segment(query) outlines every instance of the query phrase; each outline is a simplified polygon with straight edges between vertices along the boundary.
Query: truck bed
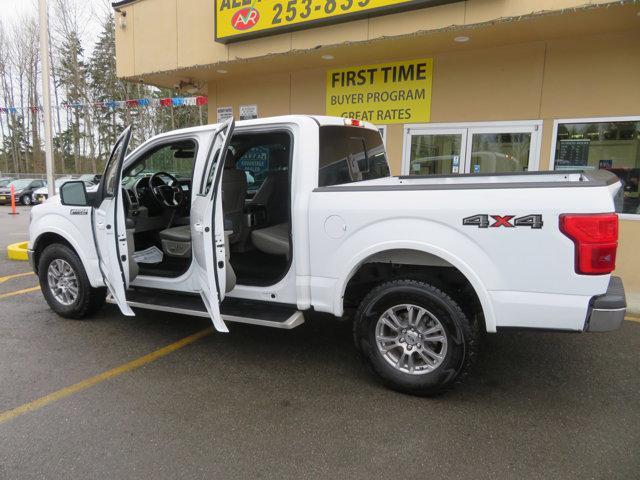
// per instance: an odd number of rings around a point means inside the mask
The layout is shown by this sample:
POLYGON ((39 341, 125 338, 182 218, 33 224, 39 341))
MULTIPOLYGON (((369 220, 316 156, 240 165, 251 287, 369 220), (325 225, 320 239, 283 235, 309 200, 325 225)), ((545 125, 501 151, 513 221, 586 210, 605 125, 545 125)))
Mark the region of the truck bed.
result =
POLYGON ((460 271, 474 286, 483 305, 488 331, 503 327, 521 327, 583 331, 590 298, 607 292, 610 275, 578 275, 575 270, 575 246, 573 241, 560 231, 560 217, 564 214, 591 214, 615 211, 614 197, 620 188, 620 180, 611 172, 599 170, 588 172, 538 172, 514 174, 391 177, 315 189, 311 199, 309 221, 312 256, 310 260, 312 274, 339 300, 344 290, 343 284, 331 285, 331 277, 338 279, 347 276, 363 262, 377 262, 380 252, 392 250, 402 255, 420 253, 426 254, 425 264, 448 265, 460 271), (539 220, 539 227, 516 225, 518 219, 534 217, 539 220), (492 224, 484 228, 467 219, 486 217, 492 224))

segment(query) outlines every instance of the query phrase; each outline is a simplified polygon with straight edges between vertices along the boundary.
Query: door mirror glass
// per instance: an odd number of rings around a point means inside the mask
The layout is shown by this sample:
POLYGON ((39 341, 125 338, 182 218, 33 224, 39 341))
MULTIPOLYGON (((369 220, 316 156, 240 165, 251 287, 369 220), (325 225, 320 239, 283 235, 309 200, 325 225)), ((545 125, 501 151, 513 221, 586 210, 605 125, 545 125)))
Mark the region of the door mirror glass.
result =
POLYGON ((68 206, 88 206, 86 187, 83 181, 70 181, 63 184, 60 188, 60 195, 62 204, 68 206))

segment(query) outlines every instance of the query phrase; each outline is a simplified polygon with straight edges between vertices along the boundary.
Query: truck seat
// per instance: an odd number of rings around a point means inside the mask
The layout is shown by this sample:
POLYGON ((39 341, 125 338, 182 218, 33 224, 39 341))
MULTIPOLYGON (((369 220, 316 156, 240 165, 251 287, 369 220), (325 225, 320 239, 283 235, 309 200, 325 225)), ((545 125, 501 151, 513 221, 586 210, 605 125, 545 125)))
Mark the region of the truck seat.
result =
POLYGON ((261 251, 268 254, 289 256, 290 252, 289 231, 289 227, 288 223, 283 223, 262 229, 252 231, 252 241, 256 248, 261 251))
POLYGON ((191 230, 190 225, 184 225, 170 228, 160 231, 159 235, 164 253, 171 257, 188 258, 191 254, 191 230))
POLYGON ((224 169, 222 176, 222 201, 225 221, 231 221, 233 232, 229 238, 230 243, 236 243, 242 238, 243 228, 243 210, 248 188, 247 178, 245 172, 236 168, 236 158, 230 149, 225 160, 224 169))
POLYGON ((281 148, 270 150, 269 168, 270 169, 266 178, 255 194, 250 203, 254 205, 263 205, 266 209, 268 218, 271 223, 280 223, 288 221, 289 217, 289 194, 290 190, 289 183, 289 151, 281 148))

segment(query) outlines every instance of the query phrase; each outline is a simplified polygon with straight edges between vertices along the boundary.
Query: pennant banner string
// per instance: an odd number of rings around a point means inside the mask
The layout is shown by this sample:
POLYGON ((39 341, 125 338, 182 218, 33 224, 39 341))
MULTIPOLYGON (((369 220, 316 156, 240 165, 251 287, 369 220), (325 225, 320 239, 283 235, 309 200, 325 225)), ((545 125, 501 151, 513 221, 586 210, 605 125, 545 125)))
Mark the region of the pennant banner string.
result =
MULTIPOLYGON (((109 109, 113 110, 127 108, 131 109, 135 108, 196 106, 200 107, 208 104, 208 97, 202 96, 194 97, 179 97, 158 99, 156 98, 148 98, 125 100, 109 100, 91 103, 72 103, 64 102, 59 105, 53 105, 51 109, 73 109, 96 108, 109 109)), ((25 109, 35 113, 44 109, 39 106, 18 107, 12 106, 5 107, 0 107, 0 113, 9 114, 14 114, 25 109)))

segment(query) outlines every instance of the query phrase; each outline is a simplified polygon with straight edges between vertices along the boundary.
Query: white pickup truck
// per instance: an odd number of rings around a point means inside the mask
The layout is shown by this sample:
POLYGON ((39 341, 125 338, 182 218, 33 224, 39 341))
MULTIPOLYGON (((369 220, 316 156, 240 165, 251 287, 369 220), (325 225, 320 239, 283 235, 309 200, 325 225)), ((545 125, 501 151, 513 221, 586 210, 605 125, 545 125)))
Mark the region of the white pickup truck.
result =
POLYGON ((611 172, 544 172, 514 175, 477 175, 391 177, 381 136, 373 125, 350 119, 295 115, 205 126, 161 134, 126 155, 130 128, 118 139, 97 192, 87 192, 83 182, 66 182, 59 194, 31 211, 29 254, 46 299, 53 310, 66 318, 84 318, 108 301, 117 304, 124 315, 134 315, 132 307, 208 317, 219 332, 227 332, 227 323, 236 322, 289 329, 302 324, 306 312, 323 312, 353 320, 355 344, 379 378, 391 388, 417 395, 433 395, 462 380, 472 362, 482 333, 517 328, 578 332, 618 329, 627 309, 621 280, 613 276, 619 231, 613 198, 621 184, 611 172))

